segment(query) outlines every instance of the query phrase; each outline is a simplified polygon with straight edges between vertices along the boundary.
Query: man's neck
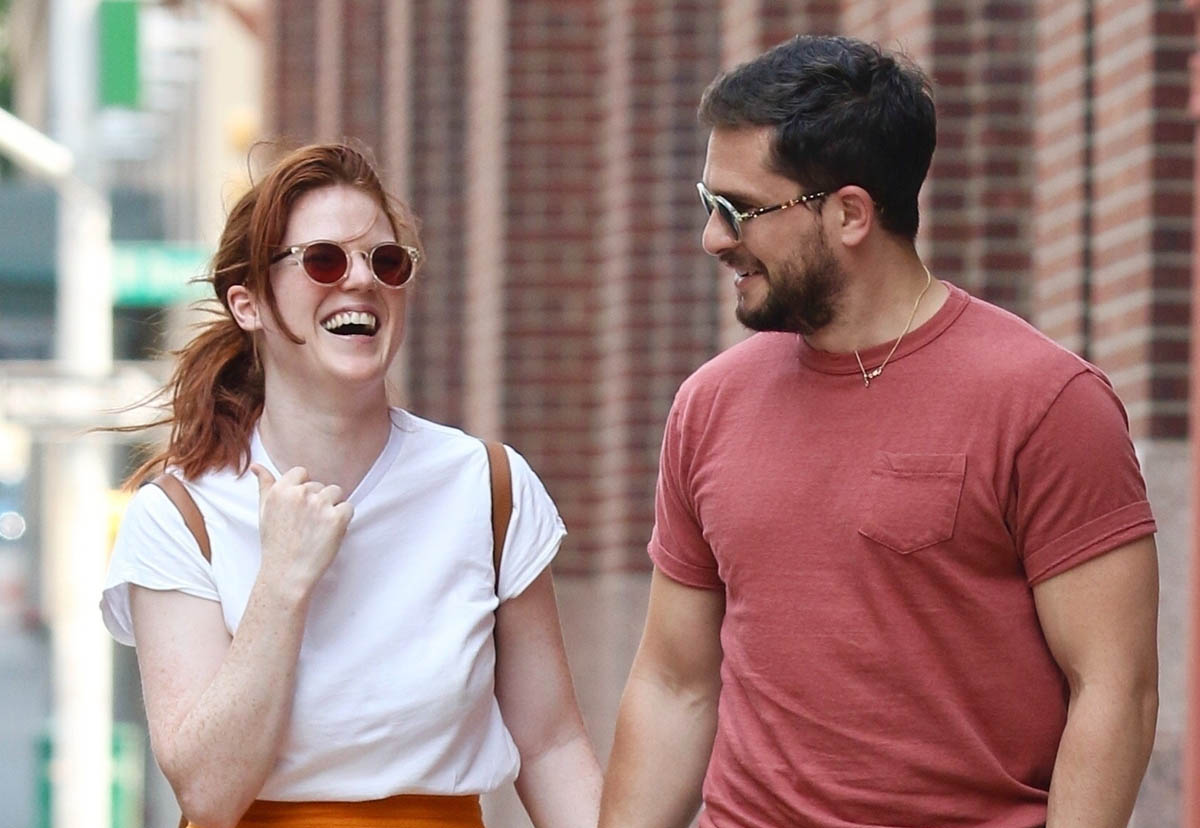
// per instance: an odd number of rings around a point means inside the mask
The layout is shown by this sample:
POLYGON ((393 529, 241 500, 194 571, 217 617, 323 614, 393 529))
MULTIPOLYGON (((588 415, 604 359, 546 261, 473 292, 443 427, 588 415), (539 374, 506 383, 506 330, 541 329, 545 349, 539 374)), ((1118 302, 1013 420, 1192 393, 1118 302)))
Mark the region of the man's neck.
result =
POLYGON ((846 287, 838 298, 834 320, 826 327, 805 338, 813 348, 832 353, 850 353, 893 342, 917 329, 934 315, 949 295, 948 289, 929 273, 913 250, 908 254, 856 262, 848 269, 846 287))

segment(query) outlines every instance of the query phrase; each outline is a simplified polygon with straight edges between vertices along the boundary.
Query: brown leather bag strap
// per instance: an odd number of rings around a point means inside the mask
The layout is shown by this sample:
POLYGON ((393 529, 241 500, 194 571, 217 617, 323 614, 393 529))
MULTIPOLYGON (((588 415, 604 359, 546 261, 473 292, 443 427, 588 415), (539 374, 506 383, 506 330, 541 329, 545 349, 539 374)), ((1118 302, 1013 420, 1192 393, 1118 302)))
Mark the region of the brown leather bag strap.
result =
POLYGON ((203 516, 192 497, 180 480, 171 474, 162 473, 149 482, 160 488, 172 502, 183 517, 185 524, 197 542, 204 558, 211 563, 211 547, 203 516))
POLYGON ((495 590, 498 596, 500 571, 504 545, 512 510, 512 493, 511 472, 506 452, 503 445, 497 442, 485 442, 490 470, 492 502, 491 512, 493 535, 493 561, 495 590))
MULTIPOLYGON (((205 560, 211 562, 211 547, 203 516, 191 495, 179 479, 165 472, 152 479, 150 483, 159 487, 179 511, 187 527, 195 539, 205 560)), ((181 814, 179 828, 189 828, 191 822, 181 814)))

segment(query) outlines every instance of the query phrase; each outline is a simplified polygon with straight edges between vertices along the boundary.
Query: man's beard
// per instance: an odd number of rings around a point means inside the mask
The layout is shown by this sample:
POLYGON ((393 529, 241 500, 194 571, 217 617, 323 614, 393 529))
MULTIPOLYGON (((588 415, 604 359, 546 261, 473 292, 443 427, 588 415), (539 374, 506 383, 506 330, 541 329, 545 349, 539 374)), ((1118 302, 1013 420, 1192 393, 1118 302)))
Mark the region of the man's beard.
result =
POLYGON ((822 234, 803 254, 798 253, 770 273, 764 272, 768 290, 760 306, 750 310, 740 301, 736 309, 736 318, 749 329, 761 332, 771 331, 796 333, 810 335, 828 325, 834 319, 837 299, 845 285, 845 274, 829 248, 822 234))

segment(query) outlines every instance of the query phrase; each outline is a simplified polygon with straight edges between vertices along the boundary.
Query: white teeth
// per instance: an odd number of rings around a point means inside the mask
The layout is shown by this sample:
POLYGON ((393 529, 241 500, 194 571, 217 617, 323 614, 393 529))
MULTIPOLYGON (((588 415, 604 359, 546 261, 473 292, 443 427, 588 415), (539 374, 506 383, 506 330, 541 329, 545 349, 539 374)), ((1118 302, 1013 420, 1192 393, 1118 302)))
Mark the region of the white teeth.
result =
POLYGON ((365 326, 374 331, 378 324, 376 316, 370 312, 352 311, 345 311, 333 315, 322 323, 322 327, 331 331, 346 325, 354 325, 365 326))

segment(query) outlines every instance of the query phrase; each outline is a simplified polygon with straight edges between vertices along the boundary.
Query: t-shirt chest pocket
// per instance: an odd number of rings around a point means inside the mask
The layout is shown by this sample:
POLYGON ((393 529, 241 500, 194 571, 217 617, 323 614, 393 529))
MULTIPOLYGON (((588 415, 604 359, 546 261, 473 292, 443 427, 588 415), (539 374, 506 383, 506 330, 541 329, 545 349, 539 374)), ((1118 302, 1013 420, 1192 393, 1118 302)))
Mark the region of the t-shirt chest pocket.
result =
POLYGON ((966 454, 906 454, 881 451, 876 456, 866 488, 866 497, 862 504, 860 534, 900 554, 907 554, 952 539, 965 475, 966 454))

